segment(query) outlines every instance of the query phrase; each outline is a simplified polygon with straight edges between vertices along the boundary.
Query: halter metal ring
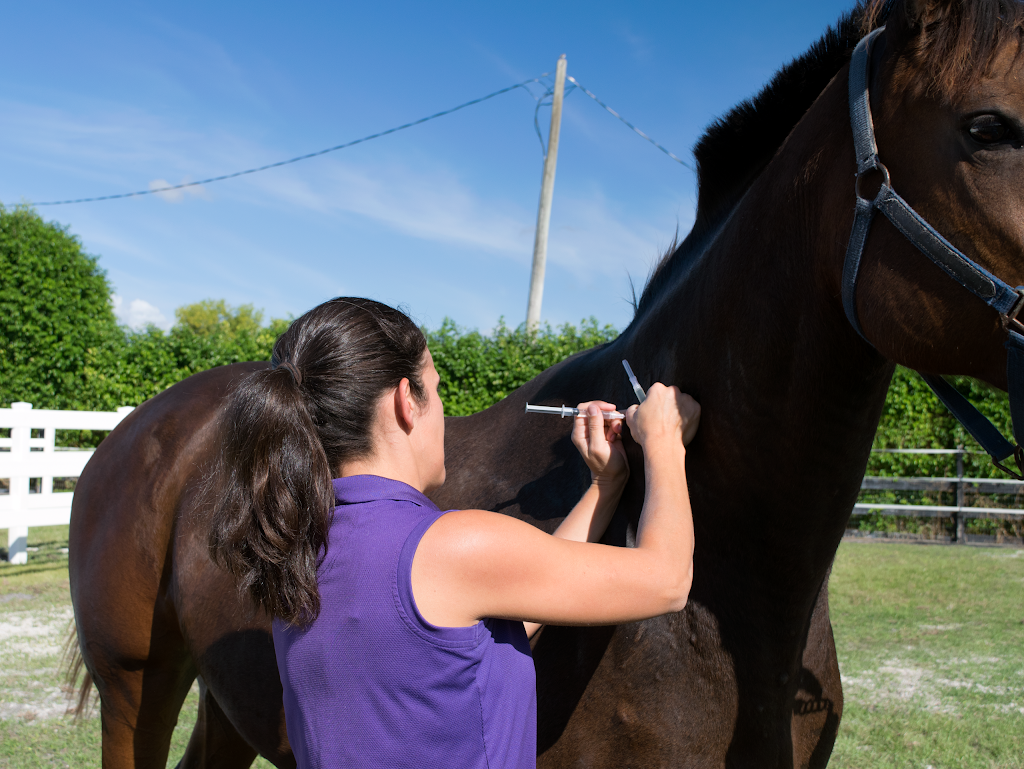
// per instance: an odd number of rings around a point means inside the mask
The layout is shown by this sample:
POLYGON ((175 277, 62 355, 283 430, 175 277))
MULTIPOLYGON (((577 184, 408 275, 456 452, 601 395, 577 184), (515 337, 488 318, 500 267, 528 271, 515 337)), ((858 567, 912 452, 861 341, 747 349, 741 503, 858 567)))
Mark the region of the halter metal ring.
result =
POLYGON ((863 195, 861 189, 862 180, 871 173, 876 171, 882 173, 882 183, 879 188, 884 188, 891 187, 891 182, 889 173, 887 167, 880 161, 876 155, 873 159, 872 165, 865 168, 857 174, 855 184, 855 193, 858 199, 870 202, 875 198, 868 198, 863 195))
POLYGON ((1007 313, 1000 315, 1001 324, 1004 329, 1008 331, 1014 331, 1020 334, 1024 335, 1024 322, 1018 319, 1018 315, 1024 307, 1024 286, 1018 286, 1015 290, 1018 295, 1018 299, 1007 313))

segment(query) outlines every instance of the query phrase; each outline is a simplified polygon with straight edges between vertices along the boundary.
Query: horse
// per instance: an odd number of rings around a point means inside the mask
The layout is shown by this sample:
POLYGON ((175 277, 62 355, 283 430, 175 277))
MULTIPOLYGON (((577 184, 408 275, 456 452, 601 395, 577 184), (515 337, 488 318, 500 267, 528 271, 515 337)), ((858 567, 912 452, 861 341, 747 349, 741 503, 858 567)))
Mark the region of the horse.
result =
MULTIPOLYGON (((524 403, 573 404, 596 397, 627 406, 633 397, 619 362, 628 358, 641 382, 673 383, 703 404, 702 426, 687 455, 695 530, 694 580, 688 605, 678 613, 612 627, 545 627, 536 642, 539 767, 825 767, 843 715, 843 696, 827 601, 830 569, 857 495, 895 363, 933 375, 968 375, 1007 389, 1004 321, 933 264, 895 226, 880 218, 864 233, 851 317, 844 307, 844 266, 858 200, 889 181, 925 219, 974 262, 1013 284, 1024 282, 1024 187, 1021 5, 1011 0, 871 0, 847 13, 808 52, 779 71, 761 93, 712 124, 695 148, 700 180, 695 225, 655 268, 639 299, 633 320, 615 341, 560 362, 482 413, 446 420, 447 481, 434 498, 441 509, 475 507, 514 515, 550 532, 579 497, 588 480, 564 422, 523 416, 524 403), (847 92, 854 49, 868 31, 881 27, 868 54, 870 98, 879 155, 886 171, 859 174, 847 92)), ((100 699, 104 767, 164 767, 180 705, 198 676, 199 714, 180 767, 246 767, 260 754, 279 767, 292 767, 268 617, 250 607, 208 553, 204 478, 219 449, 218 420, 234 384, 265 363, 245 363, 206 371, 177 384, 136 409, 98 448, 76 488, 70 531, 70 576, 80 652, 87 671, 80 703, 95 683, 100 699)), ((643 493, 642 451, 626 437, 631 477, 604 543, 633 545, 643 493)))

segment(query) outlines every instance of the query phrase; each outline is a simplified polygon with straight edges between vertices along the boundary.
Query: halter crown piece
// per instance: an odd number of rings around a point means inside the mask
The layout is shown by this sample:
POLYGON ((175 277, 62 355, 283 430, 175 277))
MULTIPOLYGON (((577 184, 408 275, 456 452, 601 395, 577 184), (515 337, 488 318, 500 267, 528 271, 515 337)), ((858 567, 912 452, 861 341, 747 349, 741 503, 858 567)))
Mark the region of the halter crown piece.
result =
POLYGON ((1019 480, 1024 480, 1024 403, 1024 325, 1016 318, 1024 303, 1024 287, 1013 288, 960 252, 919 215, 892 188, 888 171, 879 158, 873 128, 868 89, 871 45, 876 37, 885 30, 881 26, 862 39, 854 51, 849 72, 849 101, 857 167, 855 216, 842 276, 842 301, 848 320, 861 337, 870 344, 861 327, 856 311, 855 290, 865 242, 876 210, 881 211, 892 224, 928 258, 954 280, 999 313, 1003 327, 1007 332, 1007 377, 1013 432, 1017 445, 1010 443, 990 421, 939 375, 920 374, 946 407, 992 458, 995 465, 1019 480), (873 200, 861 196, 861 181, 870 173, 881 174, 882 184, 873 200), (1018 471, 1008 468, 1002 462, 1013 455, 1018 471))

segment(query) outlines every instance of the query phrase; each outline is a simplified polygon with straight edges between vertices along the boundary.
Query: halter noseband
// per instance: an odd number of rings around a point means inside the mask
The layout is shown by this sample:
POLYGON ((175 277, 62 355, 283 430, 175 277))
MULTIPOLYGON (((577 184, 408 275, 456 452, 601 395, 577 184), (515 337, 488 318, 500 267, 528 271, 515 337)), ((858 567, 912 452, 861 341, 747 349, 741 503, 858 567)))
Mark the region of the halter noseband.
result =
POLYGON ((842 274, 842 301, 847 318, 857 332, 869 345, 856 313, 855 290, 865 242, 876 210, 881 211, 892 224, 926 256, 948 275, 998 313, 1008 337, 1007 375, 1013 433, 1018 445, 1012 444, 972 405, 940 375, 920 374, 924 380, 953 415, 990 455, 997 467, 1019 479, 1024 479, 1024 409, 1024 325, 1016 318, 1024 305, 1024 287, 1013 288, 963 254, 928 223, 892 188, 888 171, 879 158, 873 128, 868 89, 871 45, 885 27, 880 27, 862 39, 853 53, 849 76, 849 101, 857 164, 855 216, 842 274), (881 174, 882 183, 874 199, 867 199, 860 193, 863 178, 872 172, 881 174), (1001 463, 1013 454, 1019 473, 1001 463))

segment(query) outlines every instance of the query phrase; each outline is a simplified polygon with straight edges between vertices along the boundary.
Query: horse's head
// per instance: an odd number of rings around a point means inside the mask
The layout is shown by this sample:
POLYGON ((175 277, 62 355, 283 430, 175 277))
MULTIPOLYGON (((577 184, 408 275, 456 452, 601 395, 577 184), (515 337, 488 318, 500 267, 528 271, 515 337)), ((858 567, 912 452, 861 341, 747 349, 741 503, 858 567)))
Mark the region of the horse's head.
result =
MULTIPOLYGON (((1013 287, 1024 283, 1024 20, 1024 4, 1015 0, 878 0, 867 7, 867 24, 886 26, 874 41, 868 82, 879 157, 890 175, 892 188, 931 225, 968 258, 1013 287)), ((924 372, 968 374, 1006 388, 1006 331, 1000 315, 927 259, 886 217, 876 216, 866 243, 856 294, 857 313, 866 337, 887 358, 924 372)), ((883 175, 871 171, 860 180, 863 196, 872 197, 883 175)))

